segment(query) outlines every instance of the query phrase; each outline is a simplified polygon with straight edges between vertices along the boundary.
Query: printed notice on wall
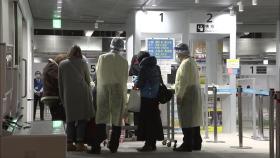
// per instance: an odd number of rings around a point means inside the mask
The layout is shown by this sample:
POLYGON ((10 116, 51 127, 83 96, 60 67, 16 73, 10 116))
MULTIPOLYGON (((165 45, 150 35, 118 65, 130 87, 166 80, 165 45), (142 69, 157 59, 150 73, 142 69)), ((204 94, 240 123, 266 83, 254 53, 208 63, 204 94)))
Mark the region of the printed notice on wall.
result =
POLYGON ((238 59, 227 59, 226 66, 228 68, 232 68, 236 69, 240 68, 240 60, 238 59))
POLYGON ((173 60, 175 59, 174 48, 174 39, 170 38, 148 38, 147 40, 146 38, 146 43, 147 49, 151 55, 156 57, 157 59, 162 60, 173 60))

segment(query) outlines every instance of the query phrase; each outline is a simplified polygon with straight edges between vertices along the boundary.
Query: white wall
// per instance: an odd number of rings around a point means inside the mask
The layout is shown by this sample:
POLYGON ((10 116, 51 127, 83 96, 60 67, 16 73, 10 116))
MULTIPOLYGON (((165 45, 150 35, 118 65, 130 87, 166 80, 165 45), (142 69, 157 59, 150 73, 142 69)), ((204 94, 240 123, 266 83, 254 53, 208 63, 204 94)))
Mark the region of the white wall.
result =
MULTIPOLYGON (((238 39, 237 42, 237 55, 256 55, 266 53, 276 52, 276 39, 274 38, 270 38, 252 39, 247 39, 243 38, 245 39, 238 39)), ((223 52, 229 52, 229 40, 224 40, 223 43, 223 52)))
MULTIPOLYGON (((22 58, 27 59, 27 88, 28 94, 27 92, 27 97, 22 100, 22 105, 24 108, 23 115, 24 113, 24 121, 31 121, 31 112, 32 104, 31 102, 27 102, 27 98, 34 98, 33 97, 33 92, 32 69, 32 49, 33 27, 33 19, 29 5, 28 1, 26 0, 19 0, 18 3, 22 16, 25 20, 26 23, 22 23, 20 21, 20 25, 25 24, 25 26, 21 26, 19 32, 20 33, 19 38, 23 37, 21 41, 18 42, 22 43, 23 41, 23 46, 22 44, 20 49, 19 47, 20 52, 19 56, 22 58)), ((0 2, 1 6, 0 10, 1 14, 0 31, 0 42, 6 43, 11 45, 15 45, 15 40, 14 42, 15 37, 14 18, 13 1, 7 0, 1 0, 0 2)), ((20 81, 17 86, 17 90, 25 87, 23 84, 22 86, 20 81)), ((23 70, 22 69, 22 63, 19 68, 19 71, 23 70)), ((19 72, 19 75, 23 73, 25 72, 19 72)), ((21 78, 22 80, 25 76, 21 78)), ((18 95, 21 96, 21 94, 18 95)))
POLYGON ((137 54, 134 51, 134 45, 135 37, 134 39, 135 27, 135 12, 131 12, 128 16, 126 23, 126 37, 127 41, 126 45, 127 51, 126 49, 127 53, 127 58, 129 65, 130 63, 130 62, 134 54, 137 54))
POLYGON ((2 20, 0 24, 1 26, 1 33, 0 42, 9 44, 13 44, 13 37, 11 37, 11 33, 14 33, 9 31, 11 29, 13 29, 12 20, 13 22, 13 8, 11 2, 12 1, 6 0, 1 0, 1 20, 2 20))
POLYGON ((28 32, 27 33, 26 39, 22 39, 25 40, 26 40, 27 46, 23 52, 22 57, 26 59, 27 59, 27 82, 28 80, 27 87, 27 98, 23 100, 23 103, 25 107, 26 111, 26 118, 24 118, 28 121, 31 121, 32 119, 32 112, 33 102, 29 101, 26 100, 32 98, 33 98, 33 80, 32 76, 33 50, 33 26, 33 18, 28 1, 24 0, 20 0, 19 3, 24 18, 25 18, 27 26, 26 30, 22 30, 24 31, 28 32))
POLYGON ((255 25, 249 24, 240 24, 238 25, 237 26, 237 32, 255 32, 270 33, 275 33, 277 25, 273 24, 264 24, 266 25, 258 24, 260 25, 254 24, 255 25))
POLYGON ((189 24, 189 17, 192 15, 187 11, 147 11, 145 12, 141 11, 137 11, 135 14, 135 31, 134 52, 138 53, 141 49, 141 38, 142 40, 145 35, 145 39, 150 33, 150 37, 154 37, 155 36, 160 37, 161 35, 164 36, 168 34, 173 38, 174 38, 172 34, 181 34, 181 41, 187 43, 188 43, 189 39, 188 33, 189 24), (163 21, 161 21, 161 15, 160 17, 161 12, 163 15, 163 21))
POLYGON ((280 20, 278 20, 277 24, 276 39, 276 45, 277 49, 276 58, 276 79, 277 83, 275 89, 276 90, 278 90, 279 92, 280 88, 280 20))
POLYGON ((35 45, 35 53, 39 52, 40 53, 65 53, 70 51, 71 46, 75 45, 75 44, 80 46, 83 51, 97 51, 101 52, 102 50, 102 38, 96 38, 80 36, 64 36, 46 35, 37 35, 34 37, 35 45))

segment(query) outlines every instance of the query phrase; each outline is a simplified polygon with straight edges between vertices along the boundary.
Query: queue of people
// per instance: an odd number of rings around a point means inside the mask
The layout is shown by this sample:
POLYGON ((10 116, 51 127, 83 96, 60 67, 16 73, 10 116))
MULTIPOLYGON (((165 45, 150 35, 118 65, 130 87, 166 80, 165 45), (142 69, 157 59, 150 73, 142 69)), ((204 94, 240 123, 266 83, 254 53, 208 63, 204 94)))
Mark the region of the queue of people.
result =
MULTIPOLYGON (((119 38, 114 38, 110 44, 111 51, 99 57, 96 68, 96 80, 94 84, 91 78, 88 67, 81 50, 79 46, 73 46, 70 52, 66 55, 58 55, 54 60, 50 59, 44 70, 44 76, 43 81, 45 86, 43 90, 43 96, 42 101, 49 106, 53 120, 62 120, 66 122, 67 145, 67 151, 86 151, 91 154, 97 154, 101 153, 101 148, 100 144, 107 139, 106 125, 112 125, 112 130, 108 147, 113 154, 118 150, 124 111, 127 100, 127 84, 128 76, 137 76, 134 82, 134 87, 140 90, 141 98, 141 103, 140 112, 135 114, 134 120, 138 128, 136 134, 138 141, 145 141, 144 147, 137 149, 140 152, 151 152, 156 150, 156 141, 164 140, 164 136, 159 105, 158 94, 162 80, 160 68, 157 64, 157 59, 148 52, 144 51, 139 52, 134 58, 129 73, 128 70, 128 62, 120 54, 124 48, 124 41, 119 38), (95 118, 96 127, 93 140, 87 144, 91 146, 91 150, 87 150, 85 136, 87 123, 93 118, 95 118), (95 91, 96 96, 93 96, 92 90, 94 87, 95 91)), ((175 48, 179 65, 180 65, 176 75, 175 90, 177 101, 179 120, 184 135, 183 144, 179 147, 173 150, 177 152, 190 152, 193 150, 201 150, 202 139, 200 133, 200 126, 202 123, 202 110, 199 80, 199 76, 196 63, 190 56, 190 52, 187 44, 180 44, 175 48)))

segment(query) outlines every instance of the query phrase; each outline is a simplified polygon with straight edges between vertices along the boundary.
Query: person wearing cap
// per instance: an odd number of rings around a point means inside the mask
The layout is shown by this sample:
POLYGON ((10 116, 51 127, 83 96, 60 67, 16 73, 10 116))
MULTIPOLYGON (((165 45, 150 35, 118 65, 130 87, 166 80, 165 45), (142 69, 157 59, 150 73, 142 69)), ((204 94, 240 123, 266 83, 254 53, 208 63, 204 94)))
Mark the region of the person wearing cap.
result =
POLYGON ((38 103, 39 103, 40 111, 40 120, 44 120, 44 105, 41 101, 41 99, 43 92, 43 85, 42 76, 40 71, 36 71, 35 73, 34 84, 34 108, 33 119, 35 122, 36 116, 36 112, 38 103))
POLYGON ((201 150, 201 146, 202 140, 200 133, 200 127, 202 124, 202 107, 201 92, 199 80, 199 76, 198 67, 194 59, 190 57, 190 52, 187 44, 182 43, 175 47, 177 58, 177 60, 180 65, 178 69, 176 74, 175 87, 175 92, 177 100, 178 116, 182 130, 184 136, 182 145, 178 148, 174 148, 174 151, 181 152, 190 152, 193 150, 201 150))
POLYGON ((122 118, 124 111, 124 107, 126 103, 127 90, 128 70, 128 64, 127 60, 122 57, 120 53, 124 48, 124 41, 119 38, 113 38, 110 46, 111 50, 110 52, 99 56, 98 62, 96 67, 97 85, 97 101, 96 124, 96 140, 93 142, 91 150, 87 153, 96 154, 100 154, 101 150, 100 144, 107 138, 106 133, 106 124, 112 124, 112 131, 108 147, 112 153, 117 152, 120 137, 121 133, 122 118))

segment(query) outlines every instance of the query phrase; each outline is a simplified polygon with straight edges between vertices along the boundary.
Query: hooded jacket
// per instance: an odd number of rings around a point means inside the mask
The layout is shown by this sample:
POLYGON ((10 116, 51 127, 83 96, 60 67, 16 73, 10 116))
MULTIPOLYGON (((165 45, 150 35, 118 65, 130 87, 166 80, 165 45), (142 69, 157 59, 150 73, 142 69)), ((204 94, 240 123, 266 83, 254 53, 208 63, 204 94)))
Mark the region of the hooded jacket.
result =
POLYGON ((159 66, 157 65, 157 61, 155 57, 151 56, 153 57, 148 57, 143 59, 140 64, 140 69, 138 81, 136 82, 136 86, 140 89, 141 95, 141 97, 148 98, 157 98, 159 89, 159 87, 161 80, 161 74, 159 66))
POLYGON ((58 81, 58 65, 53 59, 49 59, 49 62, 45 67, 43 71, 43 83, 44 87, 43 92, 43 96, 42 100, 47 99, 59 99, 58 81))

